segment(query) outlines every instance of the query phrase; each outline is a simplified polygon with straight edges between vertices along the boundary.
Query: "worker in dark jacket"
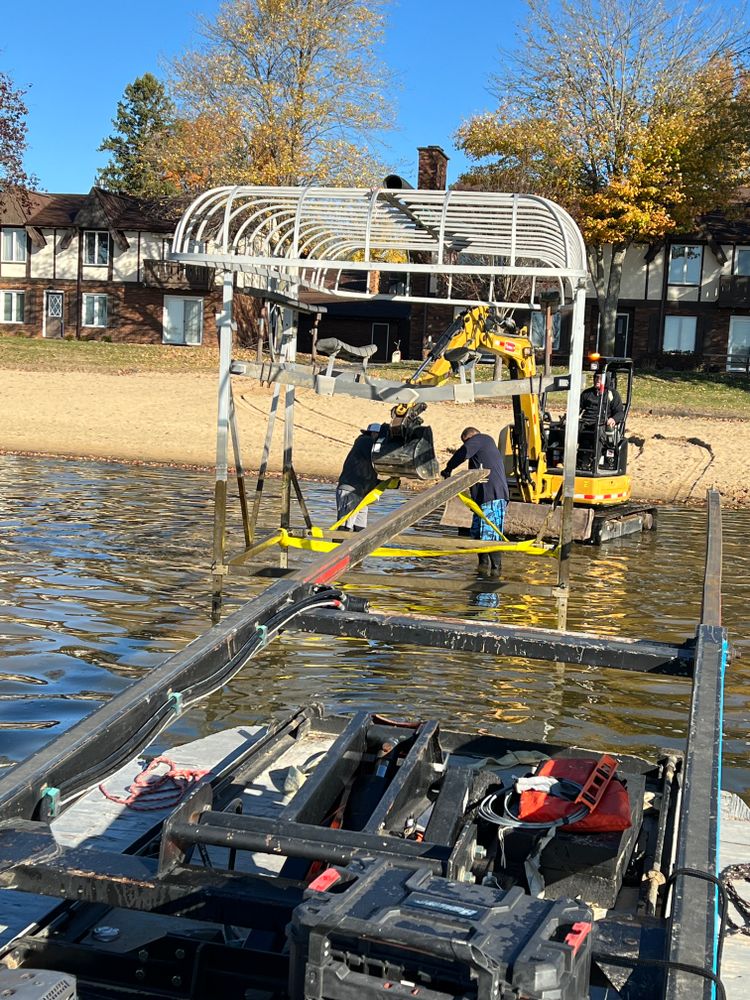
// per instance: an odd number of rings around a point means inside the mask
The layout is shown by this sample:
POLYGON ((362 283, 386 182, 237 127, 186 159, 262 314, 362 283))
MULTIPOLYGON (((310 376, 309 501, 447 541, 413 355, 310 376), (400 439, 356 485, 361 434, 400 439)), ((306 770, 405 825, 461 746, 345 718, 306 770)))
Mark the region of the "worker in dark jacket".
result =
POLYGON ((594 376, 594 384, 583 391, 580 398, 580 420, 582 424, 595 425, 601 421, 607 427, 611 429, 624 421, 624 407, 613 378, 606 384, 604 374, 598 371, 594 376))
MULTIPOLYGON (((489 470, 489 478, 471 487, 471 497, 480 507, 487 522, 474 513, 470 535, 477 540, 498 541, 502 537, 487 521, 501 531, 509 498, 508 484, 500 451, 492 438, 473 427, 466 427, 461 435, 462 446, 454 453, 441 474, 446 479, 453 470, 468 460, 469 468, 484 468, 489 470)), ((499 578, 501 571, 501 552, 479 553, 479 575, 499 578)))
MULTIPOLYGON (((372 463, 372 449, 381 431, 381 423, 372 423, 361 431, 345 459, 336 489, 337 519, 339 520, 355 508, 378 483, 378 477, 372 463)), ((362 531, 367 525, 367 508, 348 518, 341 530, 362 531)))

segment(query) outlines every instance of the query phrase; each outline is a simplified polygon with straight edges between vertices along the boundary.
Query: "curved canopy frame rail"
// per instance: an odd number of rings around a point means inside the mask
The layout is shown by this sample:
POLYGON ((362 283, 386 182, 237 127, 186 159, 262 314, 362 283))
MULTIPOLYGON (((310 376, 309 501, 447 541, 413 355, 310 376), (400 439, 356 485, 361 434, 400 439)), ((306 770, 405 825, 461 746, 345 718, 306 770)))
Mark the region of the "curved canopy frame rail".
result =
POLYGON ((299 287, 349 298, 439 302, 459 305, 479 303, 530 306, 528 301, 501 302, 504 282, 494 282, 495 277, 525 277, 553 282, 563 291, 562 300, 570 302, 581 279, 586 279, 586 254, 581 232, 567 212, 555 203, 534 195, 490 192, 331 188, 236 187, 215 188, 197 197, 180 220, 173 239, 171 259, 188 263, 206 263, 221 270, 252 274, 254 287, 296 296, 299 287), (394 295, 371 290, 345 287, 353 276, 382 271, 404 276, 404 290, 394 295), (489 299, 465 298, 454 294, 453 277, 459 275, 488 276, 489 299), (444 279, 433 282, 429 295, 412 288, 411 275, 422 274, 444 279))

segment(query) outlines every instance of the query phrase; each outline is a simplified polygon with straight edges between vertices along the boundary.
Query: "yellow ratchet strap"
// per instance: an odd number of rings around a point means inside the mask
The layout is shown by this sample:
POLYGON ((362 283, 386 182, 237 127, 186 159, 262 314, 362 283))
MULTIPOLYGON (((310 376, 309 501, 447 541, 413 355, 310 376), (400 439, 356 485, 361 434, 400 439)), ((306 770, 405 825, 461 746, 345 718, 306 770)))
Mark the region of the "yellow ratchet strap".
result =
MULTIPOLYGON (((462 501, 494 530, 500 535, 502 540, 497 543, 459 549, 416 549, 385 546, 374 550, 370 555, 380 557, 409 557, 413 558, 426 557, 443 557, 505 551, 525 552, 530 555, 557 555, 557 549, 533 539, 510 542, 483 513, 478 505, 469 497, 463 494, 458 494, 462 501)), ((335 540, 325 539, 321 528, 315 526, 310 529, 311 537, 303 538, 292 536, 284 529, 263 544, 264 549, 276 543, 285 548, 292 548, 320 553, 327 553, 336 549, 341 543, 335 540)), ((399 478, 393 477, 388 480, 380 483, 364 497, 355 508, 333 524, 329 530, 336 530, 351 517, 379 499, 387 489, 399 488, 399 478)))

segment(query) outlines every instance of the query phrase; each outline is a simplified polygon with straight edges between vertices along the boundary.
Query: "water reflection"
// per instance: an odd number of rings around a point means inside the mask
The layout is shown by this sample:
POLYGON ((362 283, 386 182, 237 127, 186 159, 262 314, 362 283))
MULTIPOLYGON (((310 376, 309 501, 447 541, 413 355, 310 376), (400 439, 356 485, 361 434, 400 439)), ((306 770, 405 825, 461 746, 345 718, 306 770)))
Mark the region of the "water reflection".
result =
MULTIPOLYGON (((0 457, 0 766, 26 757, 207 628, 212 488, 211 475, 164 469, 146 469, 61 460, 0 457)), ((638 752, 652 744, 679 745, 685 736, 689 692, 682 681, 567 665, 533 664, 430 649, 393 649, 378 642, 287 634, 238 677, 168 733, 167 741, 187 739, 223 726, 262 721, 270 715, 317 700, 334 709, 374 708, 393 715, 439 716, 445 724, 473 728, 517 726, 520 735, 638 752)), ((699 613, 705 522, 702 511, 663 510, 657 532, 594 549, 575 548, 569 623, 571 629, 675 641, 690 638, 699 613)), ((475 556, 452 560, 368 560, 365 569, 382 575, 382 585, 372 591, 373 604, 378 610, 459 616, 555 627, 554 608, 540 597, 448 590, 447 578, 475 572, 475 556)), ((726 785, 744 793, 750 790, 750 767, 747 756, 747 655, 750 638, 745 609, 750 598, 750 562, 744 542, 750 528, 749 512, 725 512, 725 616, 737 654, 726 683, 726 785)), ((535 583, 552 582, 552 560, 525 560, 504 556, 506 576, 535 583)), ((319 524, 333 519, 332 489, 308 483, 309 506, 319 524)), ((260 590, 258 585, 237 578, 231 582, 227 612, 260 590)), ((436 518, 419 530, 438 532, 436 518)), ((386 510, 400 499, 385 495, 386 510)), ((234 541, 240 541, 239 524, 233 524, 234 541)))

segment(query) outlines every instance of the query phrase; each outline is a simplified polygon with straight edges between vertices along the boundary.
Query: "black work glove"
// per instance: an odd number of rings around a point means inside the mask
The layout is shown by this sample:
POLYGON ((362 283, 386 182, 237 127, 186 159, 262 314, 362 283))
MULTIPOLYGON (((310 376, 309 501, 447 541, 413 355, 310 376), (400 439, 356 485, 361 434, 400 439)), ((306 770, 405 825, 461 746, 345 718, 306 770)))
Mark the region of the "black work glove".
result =
POLYGON ((442 478, 446 479, 450 477, 451 473, 449 469, 443 469, 440 474, 442 478))

